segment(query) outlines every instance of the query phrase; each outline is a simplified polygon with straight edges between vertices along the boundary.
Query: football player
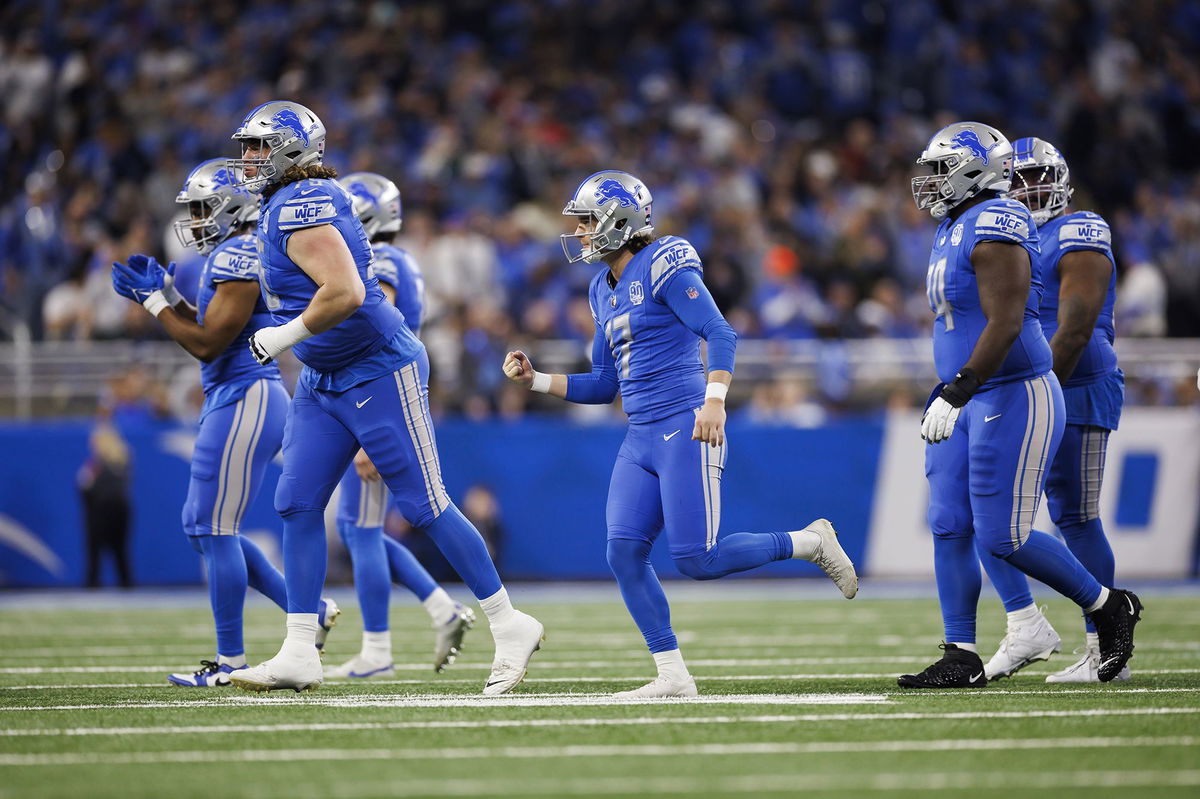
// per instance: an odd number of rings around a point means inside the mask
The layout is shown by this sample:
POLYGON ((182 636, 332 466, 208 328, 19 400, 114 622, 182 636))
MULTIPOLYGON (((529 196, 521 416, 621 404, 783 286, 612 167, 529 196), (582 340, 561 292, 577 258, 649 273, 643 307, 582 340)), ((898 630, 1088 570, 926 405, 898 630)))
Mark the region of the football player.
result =
MULTIPOLYGON (((364 450, 360 449, 341 481, 336 527, 352 559, 355 587, 363 617, 362 651, 345 663, 325 671, 327 678, 367 678, 394 675, 388 615, 391 581, 408 587, 421 601, 431 617, 435 635, 434 669, 441 672, 458 654, 464 634, 476 620, 472 610, 455 601, 433 579, 408 549, 382 532, 392 496, 364 450)), ((353 208, 370 242, 374 259, 372 269, 387 300, 398 307, 413 335, 419 335, 424 296, 424 282, 418 265, 409 253, 391 244, 402 225, 400 193, 395 183, 379 174, 363 172, 345 176, 338 181, 352 194, 353 208)))
POLYGON ((324 676, 312 644, 319 628, 319 597, 327 566, 323 514, 332 492, 360 447, 366 452, 407 520, 428 533, 477 597, 490 622, 496 648, 494 664, 482 690, 487 695, 505 694, 523 680, 531 657, 545 634, 541 622, 513 608, 479 533, 450 500, 444 487, 427 401, 428 359, 399 309, 386 299, 372 270, 372 253, 367 235, 352 210, 352 197, 335 179, 336 171, 322 165, 326 128, 310 109, 288 100, 260 104, 247 115, 232 137, 241 144, 242 157, 231 162, 239 183, 262 196, 258 235, 262 293, 277 325, 261 327, 248 340, 256 361, 265 365, 290 348, 304 365, 288 414, 283 443, 283 470, 274 501, 284 521, 284 559, 289 613, 287 636, 277 656, 231 677, 236 686, 252 691, 317 688, 324 676))
POLYGON ((641 180, 623 171, 602 171, 584 179, 562 212, 577 222, 575 231, 560 238, 568 261, 604 264, 590 283, 589 300, 595 324, 591 373, 566 375, 538 373, 523 351, 508 352, 502 367, 508 378, 535 391, 580 403, 612 403, 619 389, 630 424, 611 477, 607 508, 607 557, 625 602, 659 669, 655 681, 616 696, 639 698, 697 695, 696 685, 683 660, 670 623, 669 606, 650 560, 651 546, 664 528, 675 564, 685 576, 706 581, 782 559, 801 558, 821 565, 848 599, 857 593, 857 576, 830 523, 821 518, 800 531, 718 535, 721 505, 720 485, 726 457, 725 398, 734 368, 736 334, 720 313, 703 281, 701 259, 687 240, 673 236, 656 237, 651 221, 652 194, 641 180), (708 374, 700 358, 700 340, 708 341, 708 374))
MULTIPOLYGON (((1072 190, 1067 162, 1054 146, 1039 138, 1023 138, 1014 143, 1013 186, 1008 196, 1026 205, 1037 225, 1040 249, 1038 270, 1045 284, 1038 312, 1052 355, 1054 372, 1063 387, 1066 414, 1063 439, 1050 464, 1044 487, 1051 516, 1073 554, 1102 585, 1113 585, 1115 570, 1114 557, 1098 514, 1108 435, 1117 428, 1124 399, 1124 381, 1113 346, 1116 273, 1109 226, 1101 216, 1087 211, 1067 212, 1072 190)), ((981 550, 982 562, 1008 613, 1007 633, 984 669, 989 680, 1011 675, 1030 663, 1045 659, 1060 649, 1060 638, 1033 601, 1027 579, 1019 570, 981 550)), ((1095 624, 1085 615, 1086 639, 1081 659, 1047 678, 1047 682, 1097 682, 1100 654, 1095 624)), ((1114 679, 1129 680, 1127 666, 1114 679)))
POLYGON ((934 564, 945 629, 944 656, 920 673, 900 676, 899 685, 910 688, 985 687, 988 679, 976 648, 975 619, 981 580, 974 539, 988 552, 1072 599, 1090 614, 1097 628, 1101 658, 1097 677, 1105 683, 1118 675, 1132 655, 1134 626, 1140 617, 1141 603, 1132 592, 1102 586, 1057 538, 1031 529, 1047 467, 1062 437, 1065 413, 1062 393, 1038 316, 1043 289, 1038 233, 1028 207, 1002 196, 1010 187, 1013 152, 1009 141, 996 129, 973 121, 949 125, 933 135, 918 161, 933 173, 913 178, 912 189, 917 206, 942 221, 936 232, 927 274, 927 293, 935 318, 933 339, 935 366, 942 382, 934 389, 922 420, 930 494, 929 520, 934 536, 934 564))
MULTIPOLYGON (((132 255, 127 263, 113 263, 113 286, 119 294, 143 304, 176 342, 200 361, 204 397, 183 518, 184 530, 205 561, 217 637, 217 661, 201 661, 202 668, 193 674, 170 674, 167 679, 175 685, 198 687, 229 685, 229 674, 247 667, 243 643, 243 606, 248 583, 286 610, 285 580, 253 542, 239 535, 242 516, 259 491, 267 464, 280 449, 288 397, 276 366, 258 364, 245 348, 250 334, 271 319, 258 288, 258 258, 252 229, 258 214, 256 197, 234 185, 225 159, 212 159, 197 166, 187 177, 176 201, 187 208, 189 216, 175 223, 180 242, 207 255, 194 308, 181 298, 173 283, 174 263, 166 270, 146 255, 132 255)), ((331 599, 321 600, 315 644, 319 650, 339 611, 331 599)))

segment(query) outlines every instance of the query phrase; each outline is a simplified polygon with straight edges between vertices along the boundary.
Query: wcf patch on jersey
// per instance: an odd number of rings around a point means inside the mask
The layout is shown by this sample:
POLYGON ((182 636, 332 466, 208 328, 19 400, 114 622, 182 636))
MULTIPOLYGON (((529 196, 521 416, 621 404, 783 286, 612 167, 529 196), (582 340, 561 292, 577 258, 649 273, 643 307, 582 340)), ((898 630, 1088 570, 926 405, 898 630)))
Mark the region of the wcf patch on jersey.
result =
POLYGON ((631 303, 636 306, 642 304, 644 300, 644 290, 641 281, 634 281, 630 284, 629 291, 629 295, 631 303))

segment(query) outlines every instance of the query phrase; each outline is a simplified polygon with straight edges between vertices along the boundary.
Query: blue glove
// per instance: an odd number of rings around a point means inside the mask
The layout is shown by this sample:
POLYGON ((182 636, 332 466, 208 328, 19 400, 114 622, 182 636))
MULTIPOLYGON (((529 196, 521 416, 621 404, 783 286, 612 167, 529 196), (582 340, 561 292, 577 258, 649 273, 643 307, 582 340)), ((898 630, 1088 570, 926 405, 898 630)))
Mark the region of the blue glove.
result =
POLYGON ((119 287, 118 292, 138 302, 144 304, 154 292, 162 291, 166 272, 153 258, 140 254, 131 255, 127 263, 113 262, 114 288, 120 283, 129 293, 123 293, 119 287))

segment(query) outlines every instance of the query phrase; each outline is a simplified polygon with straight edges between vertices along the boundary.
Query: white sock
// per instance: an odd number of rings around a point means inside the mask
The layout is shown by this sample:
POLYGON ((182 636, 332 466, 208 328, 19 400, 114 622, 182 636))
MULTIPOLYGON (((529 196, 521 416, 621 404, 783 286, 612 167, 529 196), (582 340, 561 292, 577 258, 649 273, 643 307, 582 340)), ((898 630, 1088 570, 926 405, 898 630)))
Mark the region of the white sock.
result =
POLYGON ((448 623, 457 612, 455 602, 442 587, 437 587, 422 603, 436 626, 448 623))
POLYGON ((486 615, 492 627, 505 624, 515 612, 505 588, 501 587, 496 593, 479 601, 480 606, 486 615))
POLYGON ((1095 602, 1092 605, 1085 608, 1085 612, 1090 613, 1100 608, 1105 604, 1109 597, 1110 593, 1108 588, 1102 587, 1101 591, 1095 602))
POLYGON ((816 554, 820 546, 821 540, 817 533, 809 530, 787 532, 792 541, 793 547, 792 559, 811 560, 816 554))
POLYGON ((287 613, 287 633, 284 644, 290 644, 303 645, 315 649, 316 636, 319 625, 317 613, 287 613))
POLYGON ((953 642, 949 642, 946 644, 955 646, 961 650, 969 651, 977 654, 978 650, 975 643, 953 642))
POLYGON ((1007 624, 1010 629, 1023 626, 1023 623, 1036 619, 1040 613, 1035 603, 1022 608, 1007 613, 1007 624))
POLYGON ((224 665, 228 665, 233 668, 241 668, 247 666, 247 661, 244 653, 234 656, 218 655, 218 664, 224 665))
POLYGON ((1098 650, 1099 646, 1098 633, 1089 632, 1085 634, 1085 646, 1089 649, 1094 649, 1098 650))
POLYGON ((362 635, 362 646, 361 653, 370 660, 392 662, 392 647, 390 630, 378 632, 364 631, 362 635))
POLYGON ((665 677, 673 681, 678 682, 686 679, 690 675, 679 650, 675 649, 656 653, 652 655, 656 663, 660 677, 665 677))

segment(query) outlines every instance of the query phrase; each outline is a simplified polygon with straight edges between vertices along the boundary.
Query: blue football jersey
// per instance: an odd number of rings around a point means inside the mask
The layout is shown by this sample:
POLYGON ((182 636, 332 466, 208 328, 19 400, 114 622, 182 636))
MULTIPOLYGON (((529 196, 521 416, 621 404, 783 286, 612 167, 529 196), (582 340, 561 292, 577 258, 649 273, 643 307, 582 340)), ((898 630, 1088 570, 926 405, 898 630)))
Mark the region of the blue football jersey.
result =
POLYGON ((983 389, 1009 382, 1040 376, 1051 370, 1052 356, 1039 320, 1039 309, 1043 288, 1040 266, 1038 230, 1027 207, 1014 200, 997 198, 975 205, 953 220, 945 219, 937 230, 927 273, 927 297, 936 316, 933 331, 935 365, 940 381, 950 383, 968 360, 987 321, 981 309, 977 280, 970 257, 976 245, 987 240, 1019 245, 1026 249, 1030 256, 1031 284, 1025 307, 1023 328, 1003 363, 984 385, 983 389))
POLYGON ((372 245, 374 256, 374 273, 378 280, 392 287, 396 291, 395 305, 402 313, 408 326, 414 334, 419 334, 424 301, 424 282, 422 273, 415 259, 405 250, 390 244, 379 243, 372 245))
POLYGON ((355 367, 388 346, 394 351, 388 362, 410 363, 423 347, 405 324, 403 316, 382 294, 372 268, 373 255, 363 228, 352 211, 350 195, 332 179, 304 179, 281 188, 263 204, 258 229, 258 243, 262 269, 261 283, 263 294, 277 324, 286 323, 303 313, 318 287, 287 255, 287 242, 293 231, 328 224, 340 232, 353 255, 367 295, 362 305, 345 321, 296 345, 292 350, 307 368, 301 377, 307 384, 327 390, 344 390, 358 382, 391 371, 387 364, 368 370, 370 374, 356 374, 355 367))
MULTIPOLYGON (((201 365, 202 386, 206 397, 205 413, 240 399, 246 385, 263 378, 279 379, 279 370, 274 363, 264 366, 257 363, 248 347, 248 340, 255 330, 274 324, 270 311, 260 295, 249 321, 225 351, 212 361, 201 365)), ((257 283, 259 279, 259 259, 254 235, 247 234, 229 238, 216 246, 206 259, 201 273, 196 296, 197 322, 202 325, 209 305, 220 283, 228 281, 253 281, 257 283)))
POLYGON ((679 237, 664 236, 634 255, 614 286, 607 266, 590 283, 589 299, 594 319, 607 338, 616 368, 623 405, 631 423, 639 424, 656 421, 703 404, 706 385, 705 369, 700 357, 700 338, 682 323, 659 296, 674 277, 686 271, 702 274, 702 265, 698 255, 689 242, 679 237))
POLYGON ((1113 319, 1116 285, 1116 265, 1112 250, 1112 238, 1110 229, 1104 219, 1095 213, 1082 211, 1052 218, 1040 228, 1042 271, 1045 288, 1041 299, 1040 314, 1041 324, 1048 341, 1052 338, 1058 327, 1058 316, 1060 281, 1058 265, 1063 255, 1071 251, 1090 250, 1104 254, 1113 266, 1104 303, 1091 338, 1085 348, 1073 373, 1063 387, 1073 387, 1086 385, 1111 374, 1117 369, 1117 358, 1113 345, 1115 334, 1113 319))

